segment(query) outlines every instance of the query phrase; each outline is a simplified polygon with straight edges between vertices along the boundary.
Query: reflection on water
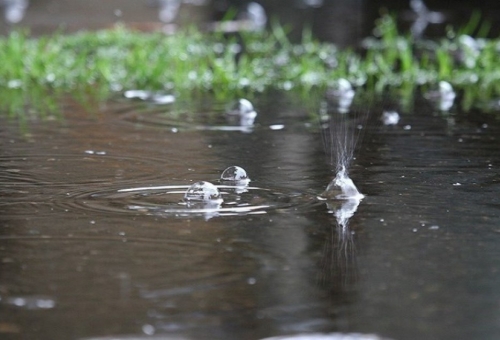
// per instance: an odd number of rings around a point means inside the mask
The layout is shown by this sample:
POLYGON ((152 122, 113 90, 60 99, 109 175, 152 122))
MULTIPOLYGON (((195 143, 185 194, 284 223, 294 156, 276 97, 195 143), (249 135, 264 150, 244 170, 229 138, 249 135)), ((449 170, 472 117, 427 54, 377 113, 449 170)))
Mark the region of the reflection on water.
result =
MULTIPOLYGON (((311 106, 283 94, 253 99, 259 114, 250 133, 209 127, 226 125, 225 103, 174 103, 164 106, 124 99, 109 102, 87 115, 73 101, 64 102, 65 120, 28 124, 25 135, 11 122, 2 119, 0 157, 0 336, 46 339, 176 338, 183 339, 260 339, 279 336, 342 337, 408 339, 489 339, 500 334, 497 323, 500 279, 498 242, 499 208, 499 125, 491 116, 453 111, 444 116, 427 100, 417 103, 414 115, 397 108, 399 123, 387 127, 380 121, 384 108, 373 105, 373 118, 362 124, 368 132, 356 149, 349 171, 366 198, 338 200, 318 198, 332 177, 332 168, 324 164, 323 133, 311 125, 307 116, 311 106), (191 207, 182 200, 189 187, 200 181, 211 182, 224 200, 216 207, 191 207), (241 186, 229 180, 240 175, 237 169, 221 179, 224 170, 237 164, 252 181, 241 186)), ((355 95, 348 114, 357 113, 360 97, 355 95)), ((356 129, 359 120, 349 120, 356 129)), ((336 157, 332 148, 327 156, 336 157)))

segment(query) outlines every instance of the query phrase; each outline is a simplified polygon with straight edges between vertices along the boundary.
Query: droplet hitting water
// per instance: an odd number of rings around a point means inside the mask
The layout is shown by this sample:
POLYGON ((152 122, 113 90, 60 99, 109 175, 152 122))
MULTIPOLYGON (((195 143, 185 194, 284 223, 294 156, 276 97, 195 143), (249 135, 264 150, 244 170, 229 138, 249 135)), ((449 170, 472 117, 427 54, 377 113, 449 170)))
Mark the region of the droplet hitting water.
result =
POLYGON ((351 164, 354 154, 354 150, 363 129, 363 124, 367 114, 359 114, 353 113, 354 117, 349 117, 349 112, 345 112, 346 108, 339 106, 337 102, 329 100, 334 93, 339 97, 343 93, 349 93, 346 97, 352 97, 355 93, 351 93, 352 89, 347 81, 340 81, 337 91, 327 93, 327 100, 321 108, 320 117, 327 124, 324 124, 322 135, 326 151, 329 156, 329 161, 330 165, 336 174, 334 178, 327 187, 322 197, 328 199, 355 199, 359 200, 364 197, 359 191, 348 174, 348 170, 351 164))
POLYGON ((361 199, 365 196, 360 193, 351 178, 348 176, 346 168, 342 166, 341 170, 337 172, 335 178, 330 182, 322 196, 326 198, 333 199, 361 199))

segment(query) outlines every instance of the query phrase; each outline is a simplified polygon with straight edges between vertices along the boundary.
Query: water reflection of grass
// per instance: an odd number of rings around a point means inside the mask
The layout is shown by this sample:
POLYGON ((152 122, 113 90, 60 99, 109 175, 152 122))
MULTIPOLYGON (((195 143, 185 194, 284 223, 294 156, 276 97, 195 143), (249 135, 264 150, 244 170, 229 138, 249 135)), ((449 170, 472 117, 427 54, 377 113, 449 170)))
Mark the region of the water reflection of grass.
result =
POLYGON ((272 88, 307 93, 315 89, 323 90, 335 83, 338 78, 345 78, 357 87, 361 86, 370 91, 381 92, 389 89, 406 98, 417 88, 426 90, 443 80, 464 91, 463 103, 467 108, 479 101, 494 98, 500 94, 500 65, 498 57, 500 39, 473 39, 467 33, 478 30, 479 22, 474 15, 469 25, 455 33, 450 30, 448 37, 435 41, 416 41, 409 35, 401 34, 390 16, 380 17, 374 36, 365 40, 363 51, 340 50, 331 44, 318 42, 306 31, 300 44, 293 44, 287 38, 283 27, 275 24, 270 31, 244 32, 229 37, 219 33, 203 33, 195 29, 189 29, 169 36, 159 33, 142 33, 120 28, 95 32, 85 32, 69 35, 56 34, 35 39, 23 32, 15 32, 0 39, 0 83, 2 98, 0 109, 14 116, 24 115, 27 104, 40 113, 54 110, 55 102, 50 99, 61 93, 70 93, 77 97, 87 98, 88 93, 99 99, 105 99, 114 92, 130 89, 145 89, 172 93, 179 97, 189 98, 197 94, 210 92, 222 99, 266 90, 272 88))

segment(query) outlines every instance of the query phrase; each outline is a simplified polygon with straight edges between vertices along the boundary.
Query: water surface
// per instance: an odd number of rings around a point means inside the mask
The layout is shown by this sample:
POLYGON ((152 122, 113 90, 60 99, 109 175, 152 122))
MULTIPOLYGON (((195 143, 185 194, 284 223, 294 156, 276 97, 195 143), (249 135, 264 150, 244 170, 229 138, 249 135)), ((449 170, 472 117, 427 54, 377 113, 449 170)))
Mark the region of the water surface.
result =
POLYGON ((252 100, 258 114, 253 125, 242 128, 225 118, 226 103, 201 102, 157 105, 117 98, 87 112, 70 99, 63 104, 63 120, 30 122, 23 131, 16 123, 2 118, 0 133, 0 332, 4 338, 43 339, 75 339, 156 335, 176 339, 258 339, 277 335, 332 332, 372 334, 393 339, 497 339, 500 335, 500 254, 499 147, 500 125, 493 115, 461 112, 456 106, 445 116, 423 101, 411 112, 401 112, 401 121, 395 127, 381 125, 382 105, 361 108, 371 113, 349 173, 365 196, 346 225, 339 225, 335 214, 345 202, 326 202, 317 198, 334 175, 328 164, 330 150, 324 151, 320 131, 310 115, 315 106, 285 95, 261 96, 252 100), (185 188, 201 179, 221 186, 220 173, 231 164, 243 167, 251 178, 250 187, 241 192, 221 187, 224 199, 220 209, 191 210, 181 203, 185 188))

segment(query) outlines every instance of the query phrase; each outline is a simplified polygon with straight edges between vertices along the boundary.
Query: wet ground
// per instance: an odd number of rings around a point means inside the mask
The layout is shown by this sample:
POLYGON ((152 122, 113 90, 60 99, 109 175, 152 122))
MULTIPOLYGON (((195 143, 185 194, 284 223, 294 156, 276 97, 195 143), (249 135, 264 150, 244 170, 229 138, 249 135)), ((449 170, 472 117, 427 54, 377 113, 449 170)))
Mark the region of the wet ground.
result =
MULTIPOLYGON (((226 104, 207 101, 156 105, 119 98, 86 111, 73 100, 64 101, 62 120, 29 123, 24 127, 2 118, 0 132, 0 260, 0 333, 4 339, 66 339, 147 337, 154 334, 162 339, 258 339, 275 335, 334 332, 372 334, 393 339, 496 339, 500 334, 500 277, 499 124, 492 115, 461 113, 456 104, 445 116, 424 101, 402 115, 397 126, 384 126, 380 121, 382 105, 373 105, 350 172, 360 191, 366 195, 357 208, 340 201, 326 202, 317 198, 333 176, 327 160, 336 150, 324 150, 318 121, 308 118, 315 105, 287 95, 258 96, 252 100, 258 113, 253 127, 241 129, 226 120, 226 104), (186 187, 203 179, 219 186, 225 201, 218 207, 191 208, 181 203, 186 187), (240 191, 219 181, 221 172, 230 165, 243 166, 251 179, 250 186, 240 191), (339 212, 354 216, 339 224, 339 212)), ((350 112, 359 111, 360 100, 350 112)))

